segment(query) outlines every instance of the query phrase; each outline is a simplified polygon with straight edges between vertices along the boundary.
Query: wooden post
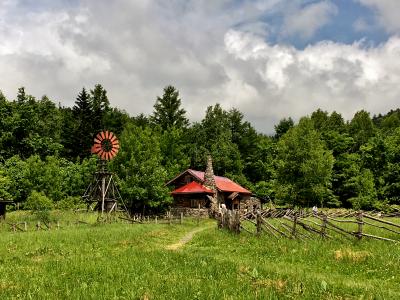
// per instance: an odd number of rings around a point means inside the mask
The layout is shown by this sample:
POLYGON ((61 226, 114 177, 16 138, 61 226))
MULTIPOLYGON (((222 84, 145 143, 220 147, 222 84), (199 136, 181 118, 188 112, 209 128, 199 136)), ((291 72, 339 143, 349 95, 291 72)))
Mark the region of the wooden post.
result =
POLYGON ((27 231, 27 222, 24 222, 24 231, 27 231))
POLYGON ((358 240, 361 240, 362 238, 363 222, 363 214, 360 210, 357 214, 357 215, 358 229, 357 236, 358 240))
POLYGON ((321 237, 324 237, 322 238, 326 237, 326 233, 327 221, 327 217, 324 213, 322 216, 321 234, 321 237))
POLYGON ((235 233, 239 234, 240 232, 240 213, 238 209, 235 213, 235 218, 234 229, 235 233))
POLYGON ((159 223, 158 222, 158 218, 159 217, 155 216, 155 224, 159 223))
POLYGON ((198 211, 197 220, 197 224, 199 227, 200 219, 200 203, 198 203, 198 211))
POLYGON ((257 211, 256 218, 256 231, 257 235, 261 235, 260 234, 262 230, 261 224, 262 225, 261 213, 258 209, 257 211))
POLYGON ((292 237, 295 238, 296 236, 296 231, 297 217, 297 213, 294 213, 293 218, 293 222, 292 233, 292 237))
POLYGON ((171 211, 168 212, 169 225, 171 225, 171 220, 172 222, 171 217, 171 211))
POLYGON ((180 224, 183 224, 183 212, 181 212, 180 217, 180 224))

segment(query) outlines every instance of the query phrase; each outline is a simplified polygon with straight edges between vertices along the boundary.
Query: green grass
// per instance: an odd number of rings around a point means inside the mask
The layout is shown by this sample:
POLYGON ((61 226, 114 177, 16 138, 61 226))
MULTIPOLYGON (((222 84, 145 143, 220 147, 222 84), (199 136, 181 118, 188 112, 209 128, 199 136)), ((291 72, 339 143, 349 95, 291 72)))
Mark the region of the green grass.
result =
MULTIPOLYGON (((195 235, 193 240, 177 251, 166 250, 166 246, 177 242, 188 232, 197 228, 195 221, 186 220, 183 225, 151 224, 110 224, 71 226, 59 230, 13 233, 4 227, 0 232, 0 299, 237 299, 400 299, 400 246, 391 243, 371 240, 349 241, 339 239, 324 241, 318 239, 304 242, 286 239, 277 240, 267 235, 257 237, 244 233, 237 235, 217 229, 212 220, 203 220, 199 226, 208 228, 195 235)), ((79 216, 71 214, 63 217, 65 222, 68 218, 74 220, 78 217, 91 220, 91 216, 79 216)), ((23 216, 12 213, 7 217, 16 220, 23 216)))

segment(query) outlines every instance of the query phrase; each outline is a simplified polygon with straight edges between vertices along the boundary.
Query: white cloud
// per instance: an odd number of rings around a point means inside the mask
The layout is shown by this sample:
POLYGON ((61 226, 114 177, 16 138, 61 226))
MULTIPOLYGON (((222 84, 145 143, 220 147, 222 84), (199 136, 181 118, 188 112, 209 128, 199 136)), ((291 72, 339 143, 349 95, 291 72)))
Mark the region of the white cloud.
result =
MULTIPOLYGON (((55 100, 71 106, 82 85, 91 88, 97 83, 103 84, 107 90, 112 104, 134 114, 151 112, 156 97, 168 83, 174 85, 180 90, 184 107, 192 120, 201 120, 207 106, 220 102, 225 108, 236 107, 245 113, 246 118, 256 125, 259 130, 271 132, 275 123, 282 117, 292 116, 297 117, 307 114, 320 107, 331 111, 336 110, 349 117, 358 109, 367 109, 373 113, 384 112, 398 105, 400 94, 398 86, 400 74, 400 39, 394 36, 386 43, 374 48, 366 47, 362 42, 351 45, 322 42, 300 50, 290 46, 268 44, 265 39, 270 33, 280 29, 264 22, 264 15, 285 15, 287 5, 293 0, 227 1, 198 1, 176 0, 171 2, 159 1, 94 1, 85 0, 75 7, 57 7, 50 9, 41 8, 24 13, 28 9, 17 6, 16 1, 0 2, 0 87, 10 99, 15 97, 18 87, 26 86, 28 92, 40 97, 45 93, 55 100)), ((331 2, 323 1, 316 4, 318 9, 307 6, 296 6, 301 9, 310 10, 313 16, 323 16, 320 23, 300 22, 298 26, 303 34, 311 34, 332 15, 327 11, 331 2)))
MULTIPOLYGON (((255 66, 254 72, 258 74, 261 81, 254 87, 263 97, 254 97, 252 105, 243 107, 249 114, 259 115, 260 114, 278 116, 289 115, 297 117, 308 114, 319 107, 331 111, 335 110, 343 113, 349 119, 357 110, 366 109, 373 112, 384 111, 397 106, 400 93, 396 82, 400 81, 400 63, 398 59, 400 52, 400 38, 393 37, 385 43, 375 48, 365 47, 363 43, 355 43, 351 45, 347 45, 330 42, 323 42, 309 46, 302 51, 289 46, 269 45, 257 37, 244 33, 230 30, 225 37, 227 51, 237 59, 248 62, 255 66), (263 106, 264 101, 269 103, 268 112, 250 108, 263 106)), ((247 73, 242 73, 241 81, 247 82, 247 73)))
POLYGON ((330 1, 322 1, 320 2, 312 3, 302 8, 296 7, 292 10, 289 10, 285 17, 285 21, 283 31, 283 35, 300 35, 304 39, 308 39, 312 37, 317 31, 319 29, 331 21, 331 18, 338 13, 338 8, 330 1))
POLYGON ((378 20, 381 26, 383 26, 388 32, 393 33, 399 33, 400 29, 400 20, 399 16, 400 6, 400 1, 396 0, 355 0, 366 6, 373 8, 376 12, 378 20))

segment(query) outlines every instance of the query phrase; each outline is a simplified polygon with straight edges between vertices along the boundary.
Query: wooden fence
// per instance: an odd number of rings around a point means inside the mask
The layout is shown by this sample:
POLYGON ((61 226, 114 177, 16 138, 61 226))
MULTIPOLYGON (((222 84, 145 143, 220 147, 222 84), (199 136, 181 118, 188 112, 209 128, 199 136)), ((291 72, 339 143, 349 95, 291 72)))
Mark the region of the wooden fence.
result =
POLYGON ((389 217, 398 218, 399 214, 383 215, 380 213, 356 211, 358 212, 348 212, 328 214, 324 213, 315 213, 305 210, 276 210, 269 209, 248 212, 240 216, 238 211, 225 211, 221 212, 218 218, 218 226, 232 231, 239 234, 242 231, 257 235, 264 233, 268 234, 276 238, 287 238, 304 240, 319 237, 319 238, 330 239, 340 236, 349 239, 355 238, 360 240, 364 237, 398 243, 400 242, 400 224, 387 220, 389 217), (374 234, 368 232, 372 230, 374 234))
MULTIPOLYGON (((6 228, 10 231, 15 232, 40 231, 47 230, 57 230, 69 227, 85 225, 92 225, 96 223, 87 222, 82 220, 69 220, 67 221, 44 222, 42 221, 26 221, 12 222, 0 221, 0 227, 6 228)), ((182 224, 185 218, 182 212, 181 214, 175 215, 168 211, 163 215, 145 215, 137 214, 130 217, 124 215, 116 216, 111 220, 110 218, 109 222, 125 222, 133 224, 151 224, 149 223, 158 224, 182 224)), ((195 218, 189 218, 199 224, 201 217, 195 218)))

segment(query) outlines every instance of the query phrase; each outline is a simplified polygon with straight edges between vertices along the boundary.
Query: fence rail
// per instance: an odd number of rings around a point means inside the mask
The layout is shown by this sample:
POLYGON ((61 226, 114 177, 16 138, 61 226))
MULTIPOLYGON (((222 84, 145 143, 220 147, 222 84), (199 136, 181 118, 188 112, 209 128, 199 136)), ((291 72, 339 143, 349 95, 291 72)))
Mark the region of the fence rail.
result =
MULTIPOLYGON (((49 222, 29 220, 31 221, 0 221, 0 231, 5 230, 15 232, 39 231, 56 230, 77 226, 86 225, 93 225, 97 223, 112 222, 124 222, 134 224, 170 224, 168 225, 177 224, 183 224, 184 220, 188 218, 183 213, 173 214, 168 210, 164 215, 146 215, 136 214, 130 217, 123 215, 116 215, 111 219, 99 219, 96 221, 89 222, 81 220, 62 220, 49 222)), ((190 220, 200 223, 201 216, 196 217, 190 217, 190 220)))
POLYGON ((400 213, 384 214, 377 212, 365 212, 359 211, 334 213, 330 214, 322 213, 317 213, 306 210, 296 210, 290 209, 282 210, 268 209, 266 210, 251 211, 241 215, 236 211, 225 210, 220 213, 218 219, 218 228, 226 228, 236 233, 243 231, 252 234, 259 235, 262 233, 268 234, 277 239, 282 238, 287 238, 303 240, 315 238, 331 239, 340 236, 350 239, 356 238, 361 241, 362 237, 392 242, 400 244, 400 224, 389 221, 384 218, 400 218, 400 213), (368 230, 373 230, 373 232, 368 232, 368 230))

